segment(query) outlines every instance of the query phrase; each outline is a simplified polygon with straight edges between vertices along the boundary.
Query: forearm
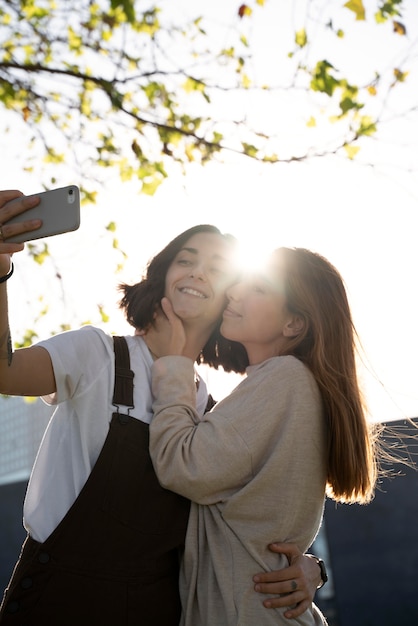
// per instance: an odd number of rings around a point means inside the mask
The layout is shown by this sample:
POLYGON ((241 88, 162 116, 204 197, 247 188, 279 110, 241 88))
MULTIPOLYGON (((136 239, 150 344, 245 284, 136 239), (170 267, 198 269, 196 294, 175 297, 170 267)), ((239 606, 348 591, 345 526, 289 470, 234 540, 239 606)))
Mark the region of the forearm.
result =
POLYGON ((8 316, 7 282, 13 273, 12 255, 24 249, 24 243, 8 243, 8 237, 35 229, 41 225, 40 220, 30 220, 11 225, 7 223, 10 219, 39 203, 39 198, 35 197, 30 198, 24 197, 20 191, 14 190, 1 190, 0 195, 0 369, 0 379, 3 383, 5 374, 7 374, 12 362, 12 346, 8 316))
POLYGON ((201 504, 210 504, 223 498, 226 492, 247 482, 251 476, 251 460, 249 452, 233 425, 218 411, 211 413, 209 419, 199 420, 195 408, 195 388, 193 362, 185 357, 166 357, 155 361, 153 368, 153 394, 155 398, 153 405, 154 416, 150 426, 150 453, 159 479, 163 486, 201 504), (215 457, 217 462, 213 463, 215 457))
MULTIPOLYGON (((56 388, 54 375, 51 360, 48 353, 44 348, 35 346, 28 348, 22 348, 13 353, 8 311, 8 303, 6 281, 2 281, 0 285, 0 393, 8 395, 35 396, 47 395, 54 392, 56 388)), ((0 275, 0 280, 4 275, 0 275)))
MULTIPOLYGON (((0 283, 0 379, 4 381, 4 376, 7 372, 7 368, 10 367, 12 360, 12 345, 11 338, 8 315, 8 305, 6 281, 0 283)), ((0 270, 0 277, 7 275, 7 271, 4 275, 0 270)))
POLYGON ((192 469, 186 441, 191 438, 197 417, 192 413, 195 403, 194 372, 193 363, 184 357, 169 357, 160 359, 154 363, 152 373, 152 389, 154 397, 153 410, 154 415, 150 428, 150 453, 159 479, 162 485, 187 497, 191 497, 187 487, 188 479, 186 475, 192 469))

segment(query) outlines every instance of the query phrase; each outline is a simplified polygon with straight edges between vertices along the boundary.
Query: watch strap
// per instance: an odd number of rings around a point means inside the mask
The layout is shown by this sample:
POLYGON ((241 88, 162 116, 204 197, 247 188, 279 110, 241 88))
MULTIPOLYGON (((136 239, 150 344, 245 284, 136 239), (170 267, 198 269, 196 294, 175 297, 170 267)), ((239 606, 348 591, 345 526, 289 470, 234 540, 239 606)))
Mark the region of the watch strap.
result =
POLYGON ((327 573, 325 564, 323 560, 315 555, 311 554, 307 554, 306 556, 307 556, 314 559, 320 568, 321 582, 317 587, 317 589, 319 589, 323 587, 328 580, 328 575, 327 573))

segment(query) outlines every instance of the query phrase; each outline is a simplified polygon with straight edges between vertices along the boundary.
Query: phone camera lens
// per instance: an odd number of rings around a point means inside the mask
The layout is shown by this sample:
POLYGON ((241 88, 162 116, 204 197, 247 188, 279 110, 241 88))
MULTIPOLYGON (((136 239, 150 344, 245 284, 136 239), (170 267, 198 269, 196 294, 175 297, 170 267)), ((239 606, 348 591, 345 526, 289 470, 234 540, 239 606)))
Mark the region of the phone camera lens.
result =
POLYGON ((73 204, 75 201, 76 197, 73 188, 69 188, 71 189, 68 189, 68 193, 67 200, 68 204, 73 204))

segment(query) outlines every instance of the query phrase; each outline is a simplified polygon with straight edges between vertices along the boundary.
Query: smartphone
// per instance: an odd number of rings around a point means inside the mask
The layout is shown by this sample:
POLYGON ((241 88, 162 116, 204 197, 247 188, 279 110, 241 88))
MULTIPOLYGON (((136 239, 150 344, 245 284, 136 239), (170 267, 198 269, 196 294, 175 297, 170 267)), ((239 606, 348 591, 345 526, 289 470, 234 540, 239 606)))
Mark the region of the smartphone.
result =
POLYGON ((74 185, 64 187, 36 194, 32 194, 40 197, 40 203, 36 206, 8 220, 7 225, 29 219, 41 219, 43 223, 39 229, 13 236, 7 238, 7 242, 19 243, 29 241, 73 231, 78 229, 80 225, 80 195, 79 188, 74 185))

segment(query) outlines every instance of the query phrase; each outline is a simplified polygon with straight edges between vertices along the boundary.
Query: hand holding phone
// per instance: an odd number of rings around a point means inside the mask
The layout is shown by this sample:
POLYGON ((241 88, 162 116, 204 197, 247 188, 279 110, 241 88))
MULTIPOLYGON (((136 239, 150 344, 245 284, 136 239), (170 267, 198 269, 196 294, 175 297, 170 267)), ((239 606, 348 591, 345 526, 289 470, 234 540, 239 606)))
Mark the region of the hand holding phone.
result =
MULTIPOLYGON (((65 187, 35 194, 40 200, 38 205, 26 211, 15 216, 4 223, 8 225, 28 220, 38 219, 42 220, 42 226, 36 230, 30 231, 4 238, 5 243, 20 243, 73 231, 79 228, 80 224, 80 195, 78 187, 74 185, 70 185, 65 187)), ((18 197, 10 202, 10 204, 19 200, 18 197)))

